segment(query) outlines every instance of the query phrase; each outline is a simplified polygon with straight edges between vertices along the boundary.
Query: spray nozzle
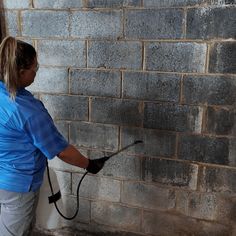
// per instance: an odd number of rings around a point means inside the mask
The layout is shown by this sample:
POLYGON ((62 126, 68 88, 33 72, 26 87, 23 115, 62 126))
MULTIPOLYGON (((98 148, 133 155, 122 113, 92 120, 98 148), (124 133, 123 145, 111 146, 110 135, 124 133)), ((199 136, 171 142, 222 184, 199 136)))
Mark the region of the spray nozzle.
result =
POLYGON ((109 156, 106 156, 99 159, 101 160, 105 161, 104 162, 108 160, 112 157, 118 154, 131 147, 132 146, 133 146, 137 144, 142 143, 144 142, 141 140, 137 140, 132 143, 124 147, 120 150, 114 153, 109 156))

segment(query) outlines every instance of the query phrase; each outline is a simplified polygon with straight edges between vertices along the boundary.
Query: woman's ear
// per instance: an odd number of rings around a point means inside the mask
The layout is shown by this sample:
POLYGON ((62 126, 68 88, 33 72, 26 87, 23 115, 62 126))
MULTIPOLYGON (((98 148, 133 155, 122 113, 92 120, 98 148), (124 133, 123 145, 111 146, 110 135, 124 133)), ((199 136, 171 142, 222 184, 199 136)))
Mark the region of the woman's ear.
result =
POLYGON ((20 69, 18 75, 19 75, 19 79, 20 79, 24 78, 25 74, 25 70, 24 69, 20 69))

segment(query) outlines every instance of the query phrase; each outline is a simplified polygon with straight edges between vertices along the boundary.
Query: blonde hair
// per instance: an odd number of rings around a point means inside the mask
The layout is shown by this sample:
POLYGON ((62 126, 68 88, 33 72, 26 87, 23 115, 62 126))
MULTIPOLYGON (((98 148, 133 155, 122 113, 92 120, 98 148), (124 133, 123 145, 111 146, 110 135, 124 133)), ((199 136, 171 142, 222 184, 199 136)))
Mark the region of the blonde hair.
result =
POLYGON ((5 38, 4 39, 0 46, 0 80, 2 80, 10 94, 10 97, 14 99, 16 96, 17 91, 18 87, 18 81, 19 73, 20 69, 29 69, 32 65, 36 56, 36 52, 32 45, 31 45, 27 43, 19 40, 17 40, 13 37, 9 36, 5 38))

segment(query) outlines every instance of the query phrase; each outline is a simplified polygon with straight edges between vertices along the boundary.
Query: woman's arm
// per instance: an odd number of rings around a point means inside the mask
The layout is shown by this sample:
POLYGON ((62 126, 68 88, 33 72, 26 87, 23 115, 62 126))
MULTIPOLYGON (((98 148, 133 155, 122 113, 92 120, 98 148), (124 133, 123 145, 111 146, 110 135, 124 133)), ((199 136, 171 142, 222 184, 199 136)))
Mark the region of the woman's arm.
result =
POLYGON ((85 169, 87 168, 89 163, 89 159, 84 156, 72 145, 67 145, 69 146, 57 155, 60 159, 69 164, 80 167, 85 169))

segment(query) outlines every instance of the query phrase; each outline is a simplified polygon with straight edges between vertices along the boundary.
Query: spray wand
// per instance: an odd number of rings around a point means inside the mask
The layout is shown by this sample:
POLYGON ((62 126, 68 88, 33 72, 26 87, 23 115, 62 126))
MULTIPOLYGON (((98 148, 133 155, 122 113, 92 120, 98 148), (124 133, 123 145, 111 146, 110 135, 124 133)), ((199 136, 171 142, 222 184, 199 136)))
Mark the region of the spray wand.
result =
MULTIPOLYGON (((48 162, 47 163, 47 172, 49 184, 51 191, 52 195, 48 197, 49 201, 49 204, 54 203, 54 205, 59 214, 65 219, 68 220, 70 220, 74 219, 77 215, 79 210, 79 190, 82 182, 85 177, 88 173, 88 171, 85 172, 81 178, 77 187, 77 205, 76 210, 73 216, 72 217, 68 217, 62 214, 58 207, 56 202, 61 198, 61 194, 60 189, 55 195, 54 193, 50 177, 48 162)), ((144 142, 141 140, 137 140, 132 143, 124 147, 118 151, 108 156, 105 156, 101 158, 97 159, 105 162, 109 160, 112 157, 135 145, 144 142)))

